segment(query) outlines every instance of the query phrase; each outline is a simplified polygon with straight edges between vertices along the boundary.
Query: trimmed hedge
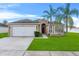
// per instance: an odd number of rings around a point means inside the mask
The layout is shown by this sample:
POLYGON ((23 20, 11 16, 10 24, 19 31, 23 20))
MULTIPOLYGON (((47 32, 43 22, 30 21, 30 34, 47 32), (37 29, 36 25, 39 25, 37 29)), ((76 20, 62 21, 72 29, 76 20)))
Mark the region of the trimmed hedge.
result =
POLYGON ((35 37, 41 37, 42 35, 40 32, 36 31, 34 33, 35 37))

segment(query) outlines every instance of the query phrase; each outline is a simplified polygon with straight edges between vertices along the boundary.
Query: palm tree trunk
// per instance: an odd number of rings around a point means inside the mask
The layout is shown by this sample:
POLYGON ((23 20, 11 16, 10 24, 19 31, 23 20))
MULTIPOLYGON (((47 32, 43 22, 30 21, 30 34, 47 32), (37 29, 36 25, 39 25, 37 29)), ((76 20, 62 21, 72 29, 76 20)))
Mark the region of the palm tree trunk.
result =
POLYGON ((50 25, 49 23, 49 36, 51 34, 50 25))
POLYGON ((50 17, 50 22, 49 29, 49 33, 51 36, 52 28, 52 17, 50 17))
POLYGON ((49 35, 51 35, 51 22, 49 22, 49 35))
POLYGON ((68 31, 68 21, 66 17, 66 34, 68 31))

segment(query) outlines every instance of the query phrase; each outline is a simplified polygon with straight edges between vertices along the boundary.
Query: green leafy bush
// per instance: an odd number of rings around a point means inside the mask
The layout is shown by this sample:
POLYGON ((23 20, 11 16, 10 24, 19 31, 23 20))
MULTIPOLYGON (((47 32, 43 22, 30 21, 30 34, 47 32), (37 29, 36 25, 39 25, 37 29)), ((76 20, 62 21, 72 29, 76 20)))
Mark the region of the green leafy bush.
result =
POLYGON ((37 37, 41 37, 42 35, 40 32, 36 31, 34 33, 36 38, 37 37))

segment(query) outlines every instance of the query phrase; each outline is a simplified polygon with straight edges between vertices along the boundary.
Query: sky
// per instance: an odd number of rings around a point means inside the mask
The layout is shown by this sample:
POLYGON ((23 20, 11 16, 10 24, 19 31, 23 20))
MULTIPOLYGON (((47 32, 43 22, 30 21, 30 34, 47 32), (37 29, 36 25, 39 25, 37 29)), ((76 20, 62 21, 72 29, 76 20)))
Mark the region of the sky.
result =
MULTIPOLYGON (((4 22, 2 21, 7 20, 9 22, 11 22, 19 20, 28 18, 33 19, 43 18, 40 16, 44 15, 43 12, 44 10, 48 10, 49 9, 49 5, 52 5, 53 8, 56 8, 62 6, 63 7, 66 5, 63 3, 0 3, 0 22, 4 22)), ((74 19, 74 25, 77 27, 79 27, 79 18, 78 18, 74 16, 71 17, 74 19)), ((79 10, 79 6, 78 8, 79 4, 79 3, 71 3, 71 9, 75 8, 79 10)))

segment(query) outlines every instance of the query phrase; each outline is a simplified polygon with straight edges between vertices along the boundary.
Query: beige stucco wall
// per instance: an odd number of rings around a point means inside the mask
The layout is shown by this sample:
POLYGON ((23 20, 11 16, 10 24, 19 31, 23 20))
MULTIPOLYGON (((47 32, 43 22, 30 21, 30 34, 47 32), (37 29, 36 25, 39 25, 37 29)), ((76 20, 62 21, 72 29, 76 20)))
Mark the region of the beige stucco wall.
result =
POLYGON ((39 31, 40 33, 40 25, 36 25, 36 31, 39 31))

